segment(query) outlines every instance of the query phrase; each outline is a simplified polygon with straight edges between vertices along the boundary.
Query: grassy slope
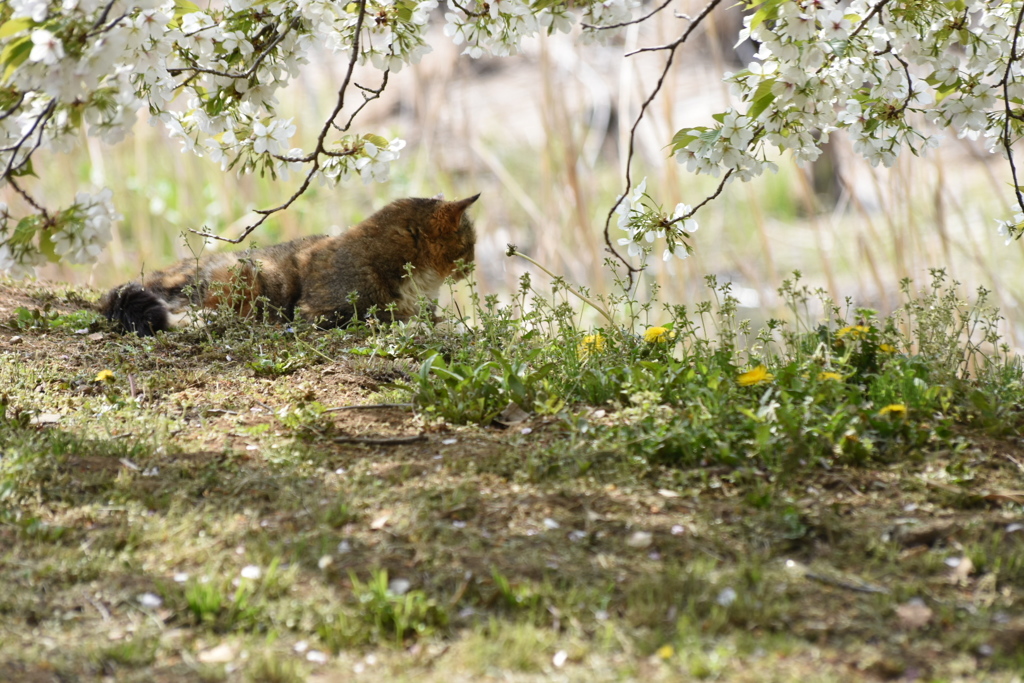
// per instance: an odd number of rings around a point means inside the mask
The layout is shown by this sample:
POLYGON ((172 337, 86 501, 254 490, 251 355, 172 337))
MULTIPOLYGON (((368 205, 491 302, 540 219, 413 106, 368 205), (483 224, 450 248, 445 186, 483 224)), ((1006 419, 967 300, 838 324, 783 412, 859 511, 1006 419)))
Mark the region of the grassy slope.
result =
POLYGON ((676 680, 693 677, 743 681, 915 678, 919 680, 1016 680, 1023 637, 1024 528, 1020 530, 1024 452, 1016 438, 993 438, 967 426, 956 427, 960 448, 937 447, 895 463, 808 469, 787 477, 755 467, 633 468, 630 459, 575 436, 553 417, 532 417, 507 429, 447 426, 400 407, 322 412, 321 408, 397 400, 386 384, 416 372, 413 360, 380 358, 359 336, 230 325, 147 340, 96 333, 87 314, 41 328, 11 323, 16 307, 73 313, 96 294, 0 285, 0 390, 7 412, 0 429, 0 680, 272 681, 430 680, 676 680), (398 446, 343 441, 412 435, 423 439, 398 446), (258 578, 244 578, 245 567, 259 567, 258 578))

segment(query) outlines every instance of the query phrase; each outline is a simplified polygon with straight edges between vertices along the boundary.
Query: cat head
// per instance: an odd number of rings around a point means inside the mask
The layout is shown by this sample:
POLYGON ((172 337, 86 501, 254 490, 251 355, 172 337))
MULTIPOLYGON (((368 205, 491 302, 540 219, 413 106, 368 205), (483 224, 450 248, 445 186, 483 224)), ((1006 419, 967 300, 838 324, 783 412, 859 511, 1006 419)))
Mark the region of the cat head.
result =
MULTIPOLYGON (((435 266, 439 272, 445 275, 452 273, 456 262, 461 261, 467 264, 474 262, 476 234, 473 224, 467 213, 467 209, 479 198, 480 193, 465 199, 453 201, 439 199, 427 200, 435 203, 430 223, 429 234, 435 257, 435 266)), ((456 277, 462 277, 466 273, 455 273, 456 277)))

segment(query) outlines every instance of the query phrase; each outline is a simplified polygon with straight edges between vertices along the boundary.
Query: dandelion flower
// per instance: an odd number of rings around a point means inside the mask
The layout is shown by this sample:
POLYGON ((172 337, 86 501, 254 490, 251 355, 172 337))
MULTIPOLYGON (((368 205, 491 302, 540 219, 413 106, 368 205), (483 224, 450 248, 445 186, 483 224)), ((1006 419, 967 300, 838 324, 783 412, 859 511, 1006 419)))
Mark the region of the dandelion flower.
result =
POLYGON ((580 357, 584 359, 593 354, 601 352, 605 347, 605 340, 603 336, 599 334, 591 334, 583 337, 577 347, 577 352, 580 357))
POLYGON ((841 329, 836 332, 836 336, 840 338, 848 336, 854 339, 859 339, 865 337, 870 331, 870 327, 863 325, 856 325, 854 326, 848 326, 841 329))
POLYGON ((829 371, 825 371, 818 374, 818 380, 821 381, 833 380, 834 381, 840 381, 844 378, 838 373, 829 371))
POLYGON ((891 354, 896 353, 897 349, 892 345, 883 343, 884 344, 879 345, 879 351, 884 353, 891 354))
POLYGON ((112 382, 115 377, 114 373, 108 369, 104 369, 97 373, 93 381, 100 382, 112 382))
POLYGON ((878 413, 879 416, 892 415, 905 416, 907 412, 907 407, 903 404, 891 404, 882 408, 878 413))
POLYGON ((741 386, 749 386, 772 381, 775 376, 769 373, 764 365, 760 365, 751 370, 740 374, 737 378, 737 383, 741 386))
POLYGON ((646 342, 651 343, 661 343, 669 341, 674 335, 670 329, 659 326, 655 326, 647 329, 644 333, 643 337, 646 342))

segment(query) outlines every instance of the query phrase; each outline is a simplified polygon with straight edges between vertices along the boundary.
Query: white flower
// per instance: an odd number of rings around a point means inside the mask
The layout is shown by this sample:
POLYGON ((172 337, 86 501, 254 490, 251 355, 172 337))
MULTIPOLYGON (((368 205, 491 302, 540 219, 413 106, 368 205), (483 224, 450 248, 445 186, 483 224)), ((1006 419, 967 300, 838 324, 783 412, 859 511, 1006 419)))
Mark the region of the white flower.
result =
POLYGON ((262 572, 261 568, 255 565, 248 565, 241 570, 240 574, 242 578, 254 580, 258 579, 262 576, 262 572))
POLYGON ((37 23, 41 23, 46 19, 50 2, 47 0, 11 0, 11 6, 13 10, 12 18, 16 19, 26 17, 37 23))
POLYGON ((253 148, 256 153, 263 153, 280 154, 290 138, 296 132, 296 126, 292 124, 292 118, 285 121, 277 119, 272 121, 269 125, 265 125, 261 122, 257 122, 253 128, 253 135, 254 141, 253 148))
POLYGON ((852 26, 851 22, 845 18, 844 11, 837 8, 828 13, 823 22, 822 31, 822 37, 826 40, 846 40, 848 36, 848 32, 852 26))
POLYGON ((41 62, 47 65, 54 65, 65 56, 62 42, 49 31, 42 29, 36 29, 31 35, 31 39, 33 46, 29 56, 29 61, 34 62, 41 62))
POLYGON ((617 241, 620 246, 628 246, 628 252, 629 256, 640 256, 643 252, 643 248, 639 243, 632 238, 619 238, 617 241))
MULTIPOLYGON (((690 217, 681 221, 677 224, 679 229, 687 233, 692 233, 697 231, 699 227, 697 222, 694 218, 690 217)), ((679 202, 676 206, 670 221, 676 221, 691 212, 691 206, 679 202)))

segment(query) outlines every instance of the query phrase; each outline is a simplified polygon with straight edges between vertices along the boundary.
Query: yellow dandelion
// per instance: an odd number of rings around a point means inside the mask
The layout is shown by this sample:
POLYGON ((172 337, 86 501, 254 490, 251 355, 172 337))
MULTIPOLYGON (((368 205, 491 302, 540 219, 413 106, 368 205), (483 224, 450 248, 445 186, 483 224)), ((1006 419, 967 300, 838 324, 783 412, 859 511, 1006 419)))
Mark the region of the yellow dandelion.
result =
POLYGON ((599 334, 591 334, 583 337, 577 347, 577 352, 580 357, 584 359, 593 354, 601 352, 605 347, 606 343, 604 337, 599 334))
POLYGON ((667 342, 674 337, 674 333, 667 328, 659 326, 655 326, 647 329, 644 333, 643 337, 646 342, 651 343, 662 343, 667 342))
POLYGON ((903 404, 891 404, 882 408, 878 413, 879 416, 892 415, 905 416, 907 412, 907 407, 903 404))
POLYGON ((115 377, 114 373, 108 369, 104 369, 97 373, 93 381, 100 382, 110 382, 114 381, 115 377))
POLYGON ((674 654, 674 649, 672 645, 668 644, 661 646, 657 651, 657 656, 664 660, 670 659, 674 654))
POLYGON ((760 365, 751 370, 740 374, 737 378, 737 383, 741 386, 749 386, 772 381, 775 376, 768 372, 764 365, 760 365))
POLYGON ((817 379, 820 381, 825 381, 829 380, 836 381, 842 381, 843 377, 839 373, 828 371, 824 371, 819 373, 817 379))
POLYGON ((870 331, 870 327, 863 325, 856 325, 854 326, 849 326, 842 328, 836 332, 836 336, 840 338, 848 336, 854 339, 859 339, 865 337, 870 331))
POLYGON ((883 343, 884 344, 879 345, 879 351, 884 353, 891 354, 896 353, 897 349, 892 345, 883 343))

